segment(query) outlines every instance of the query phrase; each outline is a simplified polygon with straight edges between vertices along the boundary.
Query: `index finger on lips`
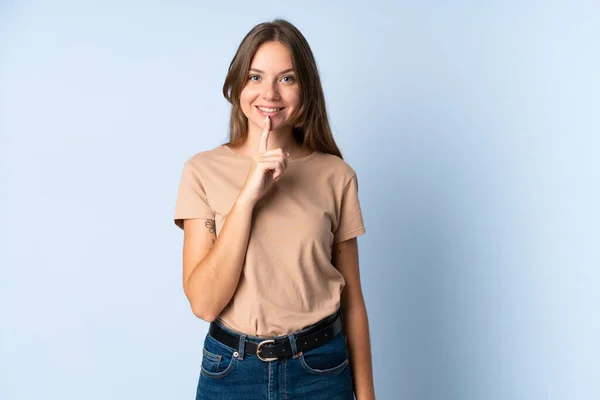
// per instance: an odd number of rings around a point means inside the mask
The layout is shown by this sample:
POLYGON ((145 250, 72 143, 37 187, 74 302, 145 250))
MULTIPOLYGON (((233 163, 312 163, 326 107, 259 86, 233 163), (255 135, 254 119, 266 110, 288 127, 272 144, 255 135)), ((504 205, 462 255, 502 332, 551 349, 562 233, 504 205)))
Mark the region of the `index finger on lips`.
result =
POLYGON ((270 119, 268 115, 265 120, 264 129, 261 135, 259 145, 259 153, 263 153, 267 151, 268 139, 270 131, 270 119))

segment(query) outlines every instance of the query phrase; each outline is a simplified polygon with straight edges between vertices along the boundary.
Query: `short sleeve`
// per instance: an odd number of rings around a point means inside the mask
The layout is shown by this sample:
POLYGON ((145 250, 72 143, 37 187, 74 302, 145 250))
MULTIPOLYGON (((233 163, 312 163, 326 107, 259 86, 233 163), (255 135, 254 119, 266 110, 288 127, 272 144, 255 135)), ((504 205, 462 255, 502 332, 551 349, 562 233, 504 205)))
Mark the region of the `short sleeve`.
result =
POLYGON ((355 174, 346 185, 343 192, 342 197, 339 221, 337 229, 334 235, 334 243, 338 243, 356 237, 365 233, 366 231, 364 226, 363 219, 358 196, 358 181, 355 174))
POLYGON ((183 220, 188 219, 199 218, 214 219, 216 216, 209 205, 205 190, 203 185, 201 179, 198 169, 188 161, 184 165, 177 196, 175 211, 174 222, 179 228, 183 229, 183 220))

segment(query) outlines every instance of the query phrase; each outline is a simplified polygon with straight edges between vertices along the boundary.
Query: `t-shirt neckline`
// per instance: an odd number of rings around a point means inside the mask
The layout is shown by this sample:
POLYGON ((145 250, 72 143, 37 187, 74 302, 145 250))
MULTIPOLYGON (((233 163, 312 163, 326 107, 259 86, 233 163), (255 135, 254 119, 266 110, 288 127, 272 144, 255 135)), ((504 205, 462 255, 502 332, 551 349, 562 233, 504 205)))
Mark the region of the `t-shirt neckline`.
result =
MULTIPOLYGON (((288 160, 288 164, 295 164, 304 162, 309 160, 313 158, 317 155, 318 151, 313 151, 312 153, 306 156, 300 158, 294 159, 290 159, 288 160)), ((235 152, 235 151, 225 144, 221 145, 221 147, 223 147, 230 153, 240 158, 243 158, 248 160, 252 160, 253 158, 254 157, 235 152)))

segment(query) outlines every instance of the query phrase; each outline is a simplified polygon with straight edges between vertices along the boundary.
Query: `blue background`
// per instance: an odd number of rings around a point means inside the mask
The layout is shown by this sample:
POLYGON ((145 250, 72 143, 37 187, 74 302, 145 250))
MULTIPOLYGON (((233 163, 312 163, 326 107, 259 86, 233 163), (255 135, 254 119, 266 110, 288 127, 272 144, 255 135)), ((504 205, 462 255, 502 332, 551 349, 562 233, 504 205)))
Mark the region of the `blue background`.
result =
POLYGON ((600 399, 600 319, 600 185, 600 4, 594 1, 312 2, 85 1, 2 1, 0 7, 0 399, 193 399, 200 366, 202 343, 208 324, 194 317, 181 289, 181 233, 172 222, 178 180, 186 158, 226 141, 229 106, 220 93, 226 70, 243 36, 257 23, 282 17, 297 25, 310 42, 320 69, 334 134, 347 162, 357 171, 367 234, 359 239, 363 288, 370 319, 376 391, 379 399, 460 400, 600 399))

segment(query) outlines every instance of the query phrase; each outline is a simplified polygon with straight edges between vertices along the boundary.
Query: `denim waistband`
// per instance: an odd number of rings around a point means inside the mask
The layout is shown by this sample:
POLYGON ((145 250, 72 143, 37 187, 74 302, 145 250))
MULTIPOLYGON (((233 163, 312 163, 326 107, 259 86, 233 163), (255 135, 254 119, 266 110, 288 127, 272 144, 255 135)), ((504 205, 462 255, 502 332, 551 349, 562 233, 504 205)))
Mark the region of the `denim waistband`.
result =
POLYGON ((334 313, 320 320, 315 323, 296 331, 286 334, 278 336, 266 337, 261 337, 244 334, 243 333, 230 328, 225 325, 216 318, 212 323, 214 323, 224 330, 234 335, 244 336, 246 340, 258 343, 265 340, 278 340, 284 339, 292 335, 296 337, 307 331, 311 329, 315 326, 329 319, 335 319, 336 314, 341 314, 341 308, 339 308, 334 313))

